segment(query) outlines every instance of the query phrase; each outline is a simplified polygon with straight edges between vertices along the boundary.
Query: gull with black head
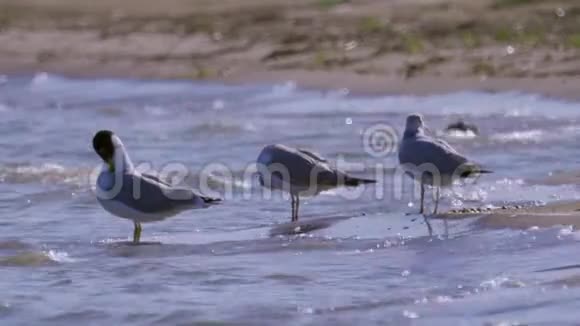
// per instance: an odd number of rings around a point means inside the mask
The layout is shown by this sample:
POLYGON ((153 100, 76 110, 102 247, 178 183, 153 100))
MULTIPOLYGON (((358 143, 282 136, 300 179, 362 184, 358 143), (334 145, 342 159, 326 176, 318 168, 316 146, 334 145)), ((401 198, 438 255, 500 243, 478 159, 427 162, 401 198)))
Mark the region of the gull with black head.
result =
POLYGON ((101 130, 94 135, 93 142, 93 148, 105 164, 97 178, 96 187, 97 199, 104 209, 113 215, 133 221, 134 225, 133 244, 139 244, 142 228, 141 223, 146 223, 160 221, 174 216, 184 211, 200 208, 206 208, 219 203, 220 199, 204 196, 191 189, 172 186, 156 177, 136 171, 124 146, 119 137, 109 130, 101 130))

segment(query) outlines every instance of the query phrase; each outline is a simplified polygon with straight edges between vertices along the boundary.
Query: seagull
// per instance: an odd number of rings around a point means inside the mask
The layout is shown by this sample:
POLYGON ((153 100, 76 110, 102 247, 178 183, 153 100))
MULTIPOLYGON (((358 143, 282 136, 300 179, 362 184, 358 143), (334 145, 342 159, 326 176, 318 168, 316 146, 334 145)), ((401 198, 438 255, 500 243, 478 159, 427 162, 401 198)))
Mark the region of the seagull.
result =
POLYGON ((133 243, 139 244, 142 229, 141 223, 160 221, 176 215, 189 209, 205 208, 219 203, 221 199, 206 197, 191 189, 175 187, 151 175, 140 173, 136 171, 123 144, 118 136, 108 130, 101 130, 96 133, 93 139, 93 147, 104 163, 96 183, 96 192, 98 201, 106 211, 116 216, 127 219, 132 220, 134 224, 133 243))
POLYGON ((479 135, 479 129, 475 124, 467 123, 462 119, 459 120, 453 123, 449 124, 445 130, 447 132, 456 131, 467 132, 471 132, 475 135, 479 135))
MULTIPOLYGON (((477 164, 471 161, 456 151, 453 147, 443 140, 433 138, 425 134, 425 128, 423 117, 419 114, 412 114, 407 117, 404 135, 399 148, 399 161, 405 172, 416 180, 420 175, 421 195, 420 214, 424 214, 424 202, 425 184, 435 187, 435 206, 433 214, 437 214, 438 206, 440 195, 440 188, 449 186, 456 180, 475 176, 486 173, 492 173, 492 171, 483 169, 477 164)), ((424 216, 430 235, 432 230, 426 216, 424 216)))
POLYGON ((257 171, 260 183, 263 187, 275 190, 281 190, 290 193, 291 197, 292 216, 291 221, 297 223, 300 200, 300 196, 313 196, 323 191, 343 186, 354 187, 364 184, 376 183, 375 180, 357 178, 349 176, 344 172, 332 167, 326 159, 315 153, 304 149, 294 148, 279 144, 265 146, 257 158, 257 171))

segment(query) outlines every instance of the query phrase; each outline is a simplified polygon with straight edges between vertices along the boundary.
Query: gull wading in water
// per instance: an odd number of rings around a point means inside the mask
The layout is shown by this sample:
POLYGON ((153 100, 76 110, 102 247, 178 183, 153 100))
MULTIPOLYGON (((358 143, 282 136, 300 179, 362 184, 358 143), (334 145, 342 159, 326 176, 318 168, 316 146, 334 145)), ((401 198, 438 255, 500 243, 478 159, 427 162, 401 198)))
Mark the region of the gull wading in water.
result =
MULTIPOLYGON (((469 160, 458 152, 446 142, 442 140, 433 138, 425 134, 425 126, 422 116, 418 114, 412 114, 407 117, 404 135, 400 145, 398 154, 400 163, 404 171, 414 179, 420 182, 420 193, 421 197, 420 210, 420 214, 424 214, 424 201, 425 185, 432 185, 435 189, 435 206, 433 214, 437 214, 438 205, 440 196, 440 188, 452 185, 455 180, 476 176, 485 173, 491 173, 491 171, 480 168, 477 164, 469 160)), ((429 233, 432 234, 432 229, 425 215, 425 221, 429 229, 429 233)))
POLYGON ((95 134, 93 141, 93 147, 104 163, 103 167, 97 179, 96 189, 98 201, 106 211, 116 216, 134 221, 133 243, 139 243, 142 228, 141 223, 160 221, 176 215, 187 210, 199 208, 205 208, 218 203, 220 199, 203 196, 191 189, 174 187, 154 176, 142 174, 135 170, 122 142, 112 131, 102 130, 95 134))
POLYGON ((265 187, 274 190, 281 190, 290 193, 291 197, 292 216, 290 221, 294 222, 298 221, 298 215, 300 200, 300 196, 313 196, 323 191, 343 186, 354 187, 364 184, 375 183, 375 180, 363 179, 349 176, 344 172, 332 167, 327 160, 323 158, 319 155, 303 149, 294 148, 278 144, 266 146, 261 152, 257 158, 258 172, 260 184, 265 187))

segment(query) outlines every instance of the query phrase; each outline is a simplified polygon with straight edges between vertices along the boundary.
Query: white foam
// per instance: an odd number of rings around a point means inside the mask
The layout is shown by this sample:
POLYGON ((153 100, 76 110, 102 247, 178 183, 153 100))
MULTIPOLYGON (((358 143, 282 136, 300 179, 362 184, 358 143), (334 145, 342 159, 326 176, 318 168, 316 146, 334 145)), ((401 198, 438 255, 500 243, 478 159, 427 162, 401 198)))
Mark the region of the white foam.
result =
POLYGON ((47 256, 47 257, 53 261, 60 263, 67 263, 74 262, 75 260, 71 258, 67 252, 61 251, 50 250, 43 253, 47 256))
POLYGON ((464 131, 458 130, 449 130, 444 133, 448 137, 460 139, 469 139, 476 138, 477 134, 471 130, 464 131))
POLYGON ((496 134, 491 136, 490 139, 501 143, 515 142, 519 142, 530 143, 530 142, 537 143, 541 141, 545 133, 541 130, 527 130, 525 131, 515 131, 506 133, 502 133, 496 134))
POLYGON ((36 182, 43 183, 56 183, 76 185, 85 185, 88 181, 89 171, 77 168, 68 168, 56 163, 46 163, 39 165, 16 165, 0 166, 0 182, 17 183, 32 183, 36 182))

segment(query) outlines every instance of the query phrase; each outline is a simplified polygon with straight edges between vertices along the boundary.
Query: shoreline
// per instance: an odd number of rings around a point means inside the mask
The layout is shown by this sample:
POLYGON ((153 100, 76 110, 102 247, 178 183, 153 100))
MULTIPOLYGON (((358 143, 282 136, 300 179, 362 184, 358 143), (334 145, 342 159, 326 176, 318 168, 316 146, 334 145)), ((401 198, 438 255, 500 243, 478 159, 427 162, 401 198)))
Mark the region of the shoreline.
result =
POLYGON ((508 78, 484 78, 426 77, 417 77, 409 80, 371 75, 359 75, 346 72, 294 71, 270 71, 236 75, 217 80, 227 83, 268 82, 277 83, 289 81, 295 82, 298 87, 307 89, 328 90, 348 89, 349 94, 377 96, 400 95, 423 96, 438 95, 461 92, 475 92, 492 93, 515 92, 537 95, 560 100, 575 101, 580 101, 580 93, 574 84, 575 78, 556 78, 534 79, 508 78))
POLYGON ((580 5, 577 1, 449 0, 392 0, 386 1, 354 0, 297 0, 290 3, 283 0, 225 0, 218 2, 207 0, 168 0, 162 4, 152 0, 101 1, 97 3, 86 0, 0 0, 0 74, 25 74, 41 72, 84 78, 127 78, 196 80, 234 84, 295 82, 299 88, 323 90, 347 89, 354 95, 428 95, 467 91, 484 92, 521 92, 580 102, 580 94, 575 86, 580 75, 580 32, 577 27, 580 16, 580 5))
POLYGON ((558 100, 580 102, 580 93, 574 84, 578 80, 574 78, 544 78, 540 79, 524 78, 492 78, 440 77, 417 77, 410 79, 404 79, 373 75, 359 75, 351 72, 335 71, 280 70, 276 71, 238 71, 225 76, 197 79, 179 75, 179 64, 165 64, 161 67, 148 67, 136 69, 134 64, 123 64, 94 66, 80 63, 58 64, 46 65, 24 64, 0 58, 0 74, 9 76, 30 75, 43 72, 73 78, 86 78, 162 80, 176 80, 196 82, 215 82, 233 86, 237 85, 295 83, 298 88, 318 91, 347 90, 349 94, 357 96, 423 96, 440 95, 461 92, 474 92, 493 93, 516 92, 524 94, 537 95, 558 100))

